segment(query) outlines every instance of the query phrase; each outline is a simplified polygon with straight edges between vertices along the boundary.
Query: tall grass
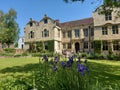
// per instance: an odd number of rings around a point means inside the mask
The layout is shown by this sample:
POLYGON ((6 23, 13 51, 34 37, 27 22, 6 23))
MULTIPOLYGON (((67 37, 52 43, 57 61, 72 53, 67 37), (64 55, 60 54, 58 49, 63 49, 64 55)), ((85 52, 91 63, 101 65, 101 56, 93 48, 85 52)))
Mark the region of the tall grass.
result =
MULTIPOLYGON (((98 68, 96 64, 96 66, 88 69, 90 69, 90 72, 84 71, 85 73, 85 75, 78 71, 78 64, 80 63, 84 65, 85 67, 89 67, 87 66, 92 63, 89 63, 87 64, 82 61, 80 62, 74 60, 73 64, 69 67, 65 67, 61 66, 61 62, 59 60, 57 63, 53 60, 45 61, 40 60, 40 62, 38 63, 34 63, 34 65, 32 64, 24 66, 20 69, 18 68, 20 67, 16 67, 13 69, 7 69, 8 71, 6 72, 10 72, 10 73, 8 74, 5 75, 6 70, 0 70, 4 75, 0 77, 0 90, 35 90, 119 90, 120 88, 120 86, 117 85, 112 87, 108 85, 104 85, 104 82, 103 84, 98 82, 95 78, 93 79, 92 75, 95 75, 92 70, 93 70, 97 67, 96 71, 97 70, 99 70, 99 66, 98 68), (54 69, 53 65, 55 65, 57 69, 54 69), (15 72, 16 73, 12 73, 11 72, 15 72)), ((63 62, 67 63, 68 59, 64 59, 67 60, 63 62)), ((32 62, 34 61, 29 61, 32 62)), ((38 59, 37 57, 36 59, 38 59)), ((94 60, 93 62, 95 62, 94 60)), ((93 67, 93 64, 92 65, 93 67)))

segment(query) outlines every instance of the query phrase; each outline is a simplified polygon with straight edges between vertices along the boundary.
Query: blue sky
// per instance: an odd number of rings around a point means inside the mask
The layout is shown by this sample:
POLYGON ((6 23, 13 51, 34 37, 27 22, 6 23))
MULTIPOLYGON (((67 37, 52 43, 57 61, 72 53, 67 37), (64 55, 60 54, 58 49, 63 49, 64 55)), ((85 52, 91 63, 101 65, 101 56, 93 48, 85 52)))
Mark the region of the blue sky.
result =
POLYGON ((17 11, 17 23, 19 24, 20 30, 20 36, 24 36, 24 28, 25 26, 28 22, 30 18, 32 18, 37 21, 40 21, 44 16, 44 14, 46 14, 53 19, 59 19, 61 23, 62 22, 66 22, 69 21, 82 19, 85 18, 92 17, 92 13, 96 8, 98 4, 99 6, 99 3, 95 4, 90 4, 92 3, 90 2, 94 0, 85 0, 87 1, 83 3, 79 2, 73 3, 66 3, 62 0, 1 0, 0 3, 0 10, 1 10, 6 13, 8 12, 10 8, 12 8, 17 11))

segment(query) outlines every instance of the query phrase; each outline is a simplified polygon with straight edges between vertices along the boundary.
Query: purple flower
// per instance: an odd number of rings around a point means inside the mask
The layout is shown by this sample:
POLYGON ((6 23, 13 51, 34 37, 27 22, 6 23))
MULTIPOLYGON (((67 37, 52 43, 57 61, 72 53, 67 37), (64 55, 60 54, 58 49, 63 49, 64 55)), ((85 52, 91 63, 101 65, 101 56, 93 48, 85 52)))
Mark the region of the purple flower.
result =
POLYGON ((66 63, 67 68, 68 67, 71 67, 74 61, 73 60, 73 56, 69 57, 69 59, 66 63))
POLYGON ((87 68, 82 64, 78 64, 78 73, 79 71, 82 75, 83 77, 85 75, 84 70, 87 68))
POLYGON ((64 69, 66 66, 65 62, 61 62, 61 65, 64 69))
POLYGON ((48 61, 48 59, 47 55, 44 55, 43 58, 43 60, 48 61))
POLYGON ((55 64, 56 63, 59 62, 60 58, 59 56, 55 56, 54 59, 55 64))
POLYGON ((83 72, 85 70, 85 66, 82 64, 78 64, 78 70, 79 72, 83 72))
POLYGON ((72 64, 73 63, 73 59, 74 59, 72 55, 70 58, 69 56, 69 60, 72 64))
POLYGON ((57 71, 57 66, 55 65, 53 65, 53 71, 57 71))

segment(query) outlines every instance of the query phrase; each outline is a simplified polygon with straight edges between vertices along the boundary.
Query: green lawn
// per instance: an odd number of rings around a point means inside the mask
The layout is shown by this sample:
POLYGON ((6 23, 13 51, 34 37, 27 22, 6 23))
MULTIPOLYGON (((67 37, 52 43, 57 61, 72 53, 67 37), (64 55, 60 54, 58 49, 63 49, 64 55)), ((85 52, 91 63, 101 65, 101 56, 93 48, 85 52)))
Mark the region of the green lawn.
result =
MULTIPOLYGON (((90 78, 93 80, 97 80, 103 84, 104 85, 108 85, 106 86, 112 85, 110 86, 120 85, 120 61, 116 61, 104 60, 88 60, 89 65, 90 69, 90 78)), ((20 74, 22 76, 28 76, 36 70, 37 67, 38 69, 39 62, 39 58, 33 58, 35 57, 30 58, 31 57, 27 58, 0 58, 0 78, 7 77, 5 76, 13 75, 19 78, 20 74)))

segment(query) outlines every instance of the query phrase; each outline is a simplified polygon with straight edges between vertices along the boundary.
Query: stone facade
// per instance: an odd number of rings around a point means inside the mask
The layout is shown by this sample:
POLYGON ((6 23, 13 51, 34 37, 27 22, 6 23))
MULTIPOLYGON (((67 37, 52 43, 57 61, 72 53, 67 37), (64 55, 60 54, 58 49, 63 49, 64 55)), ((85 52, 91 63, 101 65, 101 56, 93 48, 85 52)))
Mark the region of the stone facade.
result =
POLYGON ((107 15, 98 14, 98 10, 97 10, 93 13, 94 23, 94 41, 97 40, 101 40, 103 44, 101 50, 102 48, 102 53, 104 54, 108 54, 108 47, 110 47, 113 52, 117 54, 119 54, 120 52, 120 17, 117 17, 117 13, 116 12, 120 10, 119 7, 118 9, 114 9, 112 12, 105 14, 107 15), (105 46, 104 42, 107 42, 105 46), (106 49, 104 48, 106 45, 106 49))
MULTIPOLYGON (((62 51, 66 50, 68 51, 75 52, 75 53, 79 51, 80 52, 85 52, 83 51, 90 53, 90 52, 94 52, 94 41, 97 40, 101 40, 104 44, 104 41, 107 41, 107 44, 106 49, 107 47, 107 46, 111 46, 112 51, 116 53, 120 53, 120 18, 115 18, 116 14, 115 16, 114 11, 107 17, 106 15, 99 15, 97 10, 93 13, 93 17, 79 20, 60 23, 59 20, 54 20, 49 17, 46 14, 40 22, 35 21, 31 19, 26 26, 24 30, 25 34, 25 49, 29 49, 30 47, 30 43, 35 42, 41 41, 43 42, 51 40, 54 40, 54 51, 57 52, 62 53, 62 51)), ((103 50, 105 46, 102 44, 101 48, 102 52, 107 54, 109 49, 103 50)))

